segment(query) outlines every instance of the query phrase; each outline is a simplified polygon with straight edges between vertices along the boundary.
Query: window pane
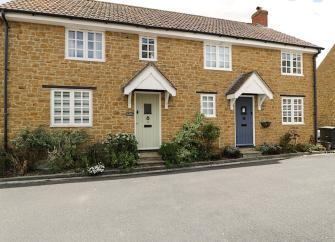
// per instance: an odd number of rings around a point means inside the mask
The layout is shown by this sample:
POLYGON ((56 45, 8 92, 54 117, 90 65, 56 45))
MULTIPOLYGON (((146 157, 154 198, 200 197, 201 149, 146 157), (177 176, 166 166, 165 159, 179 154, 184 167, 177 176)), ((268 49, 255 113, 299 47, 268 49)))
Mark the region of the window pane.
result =
POLYGON ((82 50, 78 50, 77 53, 77 57, 82 58, 83 58, 83 51, 82 50))
POLYGON ((84 47, 83 43, 85 42, 81 41, 77 41, 77 49, 83 49, 83 45, 84 47))
POLYGON ((77 34, 77 39, 79 40, 83 40, 83 32, 78 31, 77 34))
POLYGON ((88 58, 92 58, 93 60, 94 56, 94 51, 88 51, 88 58))
POLYGON ((88 49, 90 50, 94 50, 94 42, 88 42, 88 49))
POLYGON ((102 50, 102 42, 96 42, 96 50, 102 50))
POLYGON ((88 40, 90 41, 94 41, 94 35, 96 34, 89 32, 88 35, 88 40))
POLYGON ((102 52, 100 51, 96 51, 96 59, 102 59, 102 52))
POLYGON ((100 33, 96 33, 96 41, 98 41, 102 42, 102 34, 100 33))
POLYGON ((68 35, 69 39, 75 39, 75 31, 69 31, 68 35))

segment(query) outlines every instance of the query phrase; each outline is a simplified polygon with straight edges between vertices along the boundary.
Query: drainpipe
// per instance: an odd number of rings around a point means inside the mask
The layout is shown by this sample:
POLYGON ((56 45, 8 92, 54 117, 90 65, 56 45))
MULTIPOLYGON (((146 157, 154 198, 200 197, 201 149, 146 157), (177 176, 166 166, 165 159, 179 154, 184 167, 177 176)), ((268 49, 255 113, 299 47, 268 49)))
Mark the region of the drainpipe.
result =
POLYGON ((5 36, 4 43, 4 80, 3 84, 4 90, 4 122, 3 133, 4 131, 3 142, 4 148, 7 152, 8 148, 8 45, 9 39, 8 35, 9 29, 8 22, 6 18, 4 10, 2 10, 1 13, 1 17, 4 23, 4 32, 5 36))
POLYGON ((317 56, 321 53, 321 51, 319 48, 317 53, 313 55, 313 84, 314 102, 314 113, 313 111, 314 119, 314 130, 315 144, 317 143, 318 129, 318 106, 317 97, 318 99, 317 92, 317 75, 316 60, 317 56))

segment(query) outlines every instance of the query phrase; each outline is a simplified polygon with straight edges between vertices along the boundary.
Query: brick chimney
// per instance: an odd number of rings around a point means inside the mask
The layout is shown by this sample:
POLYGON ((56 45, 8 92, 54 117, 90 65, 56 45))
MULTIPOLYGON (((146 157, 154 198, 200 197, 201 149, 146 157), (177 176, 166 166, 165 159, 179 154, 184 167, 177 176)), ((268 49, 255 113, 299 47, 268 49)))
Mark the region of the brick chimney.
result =
POLYGON ((260 25, 266 27, 268 26, 268 11, 262 9, 262 7, 258 7, 257 6, 256 11, 252 16, 252 24, 255 25, 260 25))

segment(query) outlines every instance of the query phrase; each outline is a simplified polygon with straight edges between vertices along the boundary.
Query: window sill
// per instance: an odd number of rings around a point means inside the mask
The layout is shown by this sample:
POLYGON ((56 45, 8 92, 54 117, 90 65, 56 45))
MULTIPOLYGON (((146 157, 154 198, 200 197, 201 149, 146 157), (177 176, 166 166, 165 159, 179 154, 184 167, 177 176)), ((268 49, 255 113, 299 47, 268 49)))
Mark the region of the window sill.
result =
POLYGON ((304 74, 293 74, 285 73, 281 73, 282 76, 291 76, 300 77, 304 77, 304 74))
POLYGON ((53 125, 55 124, 49 126, 52 128, 91 128, 94 126, 90 124, 88 125, 77 125, 73 124, 63 125, 65 124, 57 125, 53 125))
POLYGON ((139 58, 139 60, 144 61, 146 61, 157 62, 157 58, 155 59, 143 58, 139 58))
POLYGON ((208 67, 204 67, 205 70, 209 70, 220 71, 224 71, 231 72, 232 70, 232 68, 228 69, 222 68, 216 68, 208 67))
POLYGON ((301 125, 302 126, 306 124, 304 123, 282 123, 282 125, 287 126, 296 126, 301 125))
POLYGON ((88 62, 106 62, 105 59, 91 59, 83 58, 79 58, 65 57, 65 60, 79 61, 88 62))
POLYGON ((204 118, 213 119, 213 118, 217 118, 216 114, 215 116, 208 116, 204 115, 204 118))

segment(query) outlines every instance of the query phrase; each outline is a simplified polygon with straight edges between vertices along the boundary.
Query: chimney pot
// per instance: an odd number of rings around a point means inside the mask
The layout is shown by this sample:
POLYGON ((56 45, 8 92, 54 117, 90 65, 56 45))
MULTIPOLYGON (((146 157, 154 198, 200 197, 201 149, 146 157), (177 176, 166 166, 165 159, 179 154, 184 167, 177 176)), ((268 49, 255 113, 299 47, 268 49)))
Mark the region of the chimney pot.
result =
POLYGON ((260 25, 266 27, 268 26, 268 11, 261 9, 263 8, 259 6, 256 8, 256 12, 252 15, 252 24, 255 25, 260 25))

